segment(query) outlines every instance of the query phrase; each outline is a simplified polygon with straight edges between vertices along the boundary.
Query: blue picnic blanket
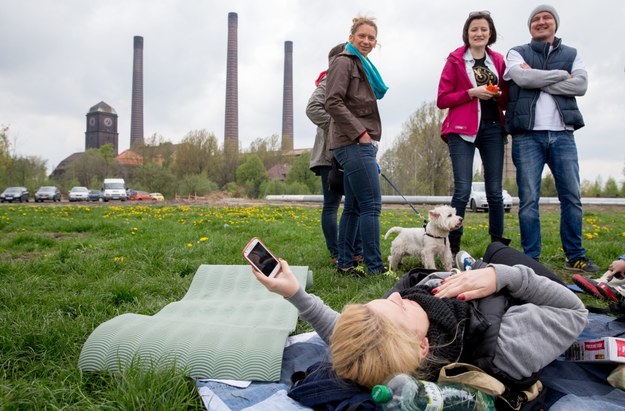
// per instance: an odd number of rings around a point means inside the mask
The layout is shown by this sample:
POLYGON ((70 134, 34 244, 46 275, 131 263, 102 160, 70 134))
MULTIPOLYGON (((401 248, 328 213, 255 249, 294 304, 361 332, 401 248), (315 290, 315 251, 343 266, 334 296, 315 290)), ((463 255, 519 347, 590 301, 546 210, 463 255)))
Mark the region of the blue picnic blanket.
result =
MULTIPOLYGON (((244 410, 249 411, 310 410, 295 402, 286 395, 291 385, 290 378, 295 371, 303 371, 316 362, 327 359, 328 353, 326 344, 314 333, 290 337, 284 352, 280 382, 268 383, 253 382, 244 388, 239 388, 220 382, 204 380, 197 380, 196 385, 207 410, 214 411, 244 410)), ((541 377, 542 384, 547 388, 546 409, 553 411, 587 411, 591 410, 612 411, 625 411, 625 391, 611 386, 607 383, 607 377, 616 366, 616 363, 579 363, 566 361, 562 356, 545 368, 541 377)), ((625 322, 606 315, 590 313, 589 323, 580 336, 580 340, 598 338, 604 336, 625 336, 625 322)))

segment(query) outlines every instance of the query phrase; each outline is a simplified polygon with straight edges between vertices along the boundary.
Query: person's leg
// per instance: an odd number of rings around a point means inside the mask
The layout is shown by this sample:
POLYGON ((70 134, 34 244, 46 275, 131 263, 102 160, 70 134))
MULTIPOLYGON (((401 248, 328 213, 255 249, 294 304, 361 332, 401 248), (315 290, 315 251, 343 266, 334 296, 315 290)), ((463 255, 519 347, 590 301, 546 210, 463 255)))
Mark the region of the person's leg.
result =
POLYGON ((485 190, 489 209, 489 233, 492 239, 502 239, 504 228, 504 211, 502 189, 504 146, 504 139, 502 127, 499 123, 483 123, 477 136, 475 145, 479 151, 484 169, 485 190))
MULTIPOLYGON (((357 208, 359 212, 359 219, 349 224, 350 232, 346 233, 346 241, 352 241, 349 259, 350 263, 353 255, 353 245, 355 241, 357 228, 360 228, 364 261, 369 273, 377 273, 383 271, 384 267, 382 261, 380 249, 380 225, 379 221, 381 210, 381 191, 376 159, 377 148, 371 144, 354 144, 344 148, 343 155, 334 154, 343 167, 346 187, 346 204, 347 202, 347 191, 349 186, 354 203, 353 208, 357 208)), ((341 266, 346 267, 343 263, 341 259, 341 266)))
POLYGON ((560 204, 561 213, 560 224, 560 235, 564 253, 569 261, 574 261, 581 257, 585 257, 586 252, 582 244, 582 222, 583 214, 581 201, 578 156, 573 132, 568 131, 550 132, 549 151, 547 163, 553 175, 560 204))
POLYGON ((338 223, 337 221, 338 211, 342 195, 335 192, 329 188, 328 181, 328 174, 331 169, 331 166, 321 166, 319 169, 323 194, 323 205, 321 217, 321 224, 326 244, 332 258, 338 259, 338 223))
MULTIPOLYGON (((459 136, 455 134, 448 135, 448 148, 452 166, 454 181, 454 190, 451 201, 451 206, 456 209, 456 215, 464 218, 467 204, 470 196, 473 173, 473 161, 475 150, 475 145, 464 140, 459 136)), ((462 227, 449 233, 449 238, 451 250, 453 255, 457 254, 460 248, 460 244, 463 233, 463 228, 462 227)))
POLYGON ((543 169, 546 162, 547 132, 541 131, 536 131, 513 136, 512 151, 512 156, 516 171, 516 177, 519 194, 519 222, 522 248, 529 257, 538 260, 541 253, 541 231, 540 224, 539 203, 543 169))
POLYGON ((353 247, 355 235, 358 224, 358 209, 355 203, 355 199, 352 187, 346 177, 345 168, 345 163, 350 156, 354 155, 348 151, 349 146, 332 150, 334 155, 344 169, 344 205, 339 224, 338 240, 337 244, 338 248, 338 267, 342 269, 348 269, 352 267, 352 257, 354 252, 353 247))
POLYGON ((509 265, 509 266, 518 265, 524 265, 533 269, 536 274, 541 275, 561 284, 564 284, 562 280, 554 273, 534 259, 513 248, 507 246, 500 242, 492 242, 487 248, 482 260, 487 263, 509 265))
POLYGON ((358 227, 358 231, 357 229, 354 245, 354 257, 357 259, 353 260, 357 263, 364 262, 362 243, 362 237, 361 239, 359 224, 358 227))

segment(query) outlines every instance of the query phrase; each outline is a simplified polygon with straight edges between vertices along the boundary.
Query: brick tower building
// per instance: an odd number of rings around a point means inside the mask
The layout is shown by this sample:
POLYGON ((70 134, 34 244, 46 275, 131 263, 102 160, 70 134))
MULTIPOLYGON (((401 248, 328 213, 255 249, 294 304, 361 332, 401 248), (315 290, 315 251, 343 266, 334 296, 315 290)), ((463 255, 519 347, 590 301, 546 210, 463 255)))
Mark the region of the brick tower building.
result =
POLYGON ((86 115, 85 150, 92 148, 99 148, 106 144, 111 144, 114 149, 115 156, 118 156, 118 116, 115 110, 105 102, 102 101, 92 107, 86 115))

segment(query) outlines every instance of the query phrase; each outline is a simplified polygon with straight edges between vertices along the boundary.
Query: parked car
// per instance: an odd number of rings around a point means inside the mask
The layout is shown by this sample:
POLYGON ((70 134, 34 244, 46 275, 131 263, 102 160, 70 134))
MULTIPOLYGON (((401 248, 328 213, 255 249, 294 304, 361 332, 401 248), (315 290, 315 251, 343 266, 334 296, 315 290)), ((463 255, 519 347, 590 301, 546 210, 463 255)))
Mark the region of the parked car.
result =
POLYGON ((144 191, 138 190, 128 190, 127 192, 128 200, 142 201, 143 200, 155 200, 150 194, 144 191))
POLYGON ((74 186, 70 191, 68 195, 68 198, 70 202, 79 201, 88 201, 89 199, 89 189, 85 187, 79 186, 74 186))
POLYGON ((29 194, 28 190, 24 187, 7 187, 0 195, 0 202, 4 203, 5 201, 12 202, 24 202, 22 201, 29 202, 29 194))
POLYGON ((99 190, 89 190, 89 192, 88 197, 89 201, 103 201, 103 195, 101 191, 99 190))
POLYGON ((154 198, 154 200, 160 201, 164 201, 164 196, 160 193, 150 193, 149 195, 154 198))
MULTIPOLYGON (((486 198, 485 187, 485 182, 473 182, 469 202, 467 206, 473 211, 476 212, 480 210, 488 211, 488 203, 486 198)), ((508 213, 512 210, 512 198, 506 189, 502 191, 504 207, 504 211, 508 213)))
POLYGON ((55 186, 41 186, 37 191, 34 196, 35 202, 43 202, 46 200, 50 200, 54 202, 61 201, 61 193, 59 189, 55 186))

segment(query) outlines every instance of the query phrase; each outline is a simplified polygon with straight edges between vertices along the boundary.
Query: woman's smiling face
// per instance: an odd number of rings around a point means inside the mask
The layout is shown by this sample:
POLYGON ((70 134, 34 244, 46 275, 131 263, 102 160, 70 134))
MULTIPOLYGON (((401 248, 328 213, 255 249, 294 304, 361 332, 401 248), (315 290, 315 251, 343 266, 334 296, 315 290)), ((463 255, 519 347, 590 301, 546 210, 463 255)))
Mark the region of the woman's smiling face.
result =
POLYGON ((471 21, 467 31, 470 48, 482 48, 487 46, 490 38, 490 29, 489 24, 486 19, 475 19, 471 21))
POLYGON ((349 41, 365 58, 375 47, 377 43, 377 30, 372 26, 368 24, 361 24, 356 30, 354 34, 350 34, 349 41))

